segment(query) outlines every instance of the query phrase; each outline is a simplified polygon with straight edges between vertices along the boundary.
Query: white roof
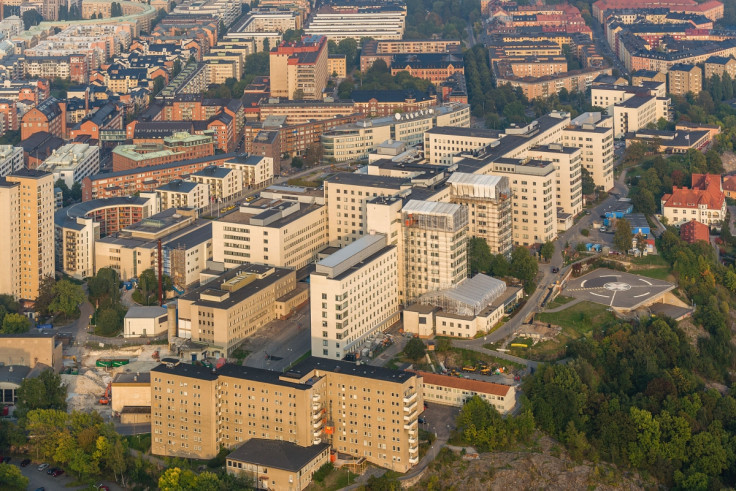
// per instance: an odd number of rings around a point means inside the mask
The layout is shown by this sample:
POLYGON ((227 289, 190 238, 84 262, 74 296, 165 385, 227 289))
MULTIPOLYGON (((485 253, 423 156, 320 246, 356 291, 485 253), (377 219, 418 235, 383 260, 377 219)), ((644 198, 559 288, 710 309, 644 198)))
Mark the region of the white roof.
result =
POLYGON ((454 217, 455 213, 462 209, 462 205, 458 204, 431 201, 411 200, 406 203, 402 209, 404 213, 411 213, 433 215, 442 215, 450 217, 454 217))

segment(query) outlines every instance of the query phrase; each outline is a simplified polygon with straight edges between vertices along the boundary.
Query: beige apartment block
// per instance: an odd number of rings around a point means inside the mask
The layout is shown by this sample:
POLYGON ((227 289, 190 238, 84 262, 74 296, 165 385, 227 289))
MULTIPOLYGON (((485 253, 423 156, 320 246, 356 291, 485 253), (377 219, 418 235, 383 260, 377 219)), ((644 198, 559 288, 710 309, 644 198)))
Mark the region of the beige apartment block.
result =
POLYGON ((359 354, 362 348, 372 349, 370 342, 376 334, 386 330, 399 320, 398 279, 398 250, 396 246, 388 245, 385 234, 376 234, 363 237, 317 263, 315 272, 310 275, 312 356, 341 360, 348 354, 359 354))
POLYGON ((93 276, 95 272, 95 242, 100 239, 100 224, 92 218, 78 217, 68 217, 64 211, 55 216, 54 230, 55 234, 55 267, 60 271, 78 280, 93 276))
POLYGON ((175 179, 155 190, 159 202, 159 209, 163 211, 170 208, 184 208, 201 209, 210 204, 209 191, 209 186, 205 183, 200 183, 175 179))
POLYGON ((670 66, 668 73, 668 88, 670 93, 674 95, 685 95, 690 92, 697 96, 702 90, 703 84, 703 71, 699 66, 681 63, 670 66))
POLYGON ((115 375, 111 384, 112 392, 114 395, 111 400, 111 408, 114 413, 121 415, 121 419, 125 419, 129 418, 135 420, 130 422, 150 422, 151 410, 151 372, 122 372, 115 375), (141 416, 134 416, 136 414, 141 416))
POLYGON ((0 183, 0 202, 3 206, 2 218, 0 218, 0 234, 3 238, 0 247, 5 260, 5 273, 0 281, 0 293, 9 294, 18 299, 36 300, 40 282, 46 276, 53 276, 55 268, 54 233, 54 182, 52 173, 27 169, 23 169, 5 177, 0 183))
POLYGON ((218 166, 210 166, 190 175, 190 180, 197 183, 201 183, 207 185, 209 189, 209 195, 211 200, 221 202, 235 197, 243 191, 241 173, 234 169, 230 169, 218 166))
POLYGON ((529 150, 529 158, 553 162, 555 166, 556 202, 557 208, 570 215, 575 216, 581 212, 583 205, 582 192, 581 149, 577 147, 563 146, 560 142, 547 145, 540 145, 529 150))
POLYGON ((324 181, 324 193, 328 211, 328 226, 329 230, 328 239, 329 243, 339 246, 346 245, 364 236, 367 232, 367 203, 370 199, 380 196, 396 196, 402 194, 408 194, 412 186, 408 179, 367 175, 351 173, 340 173, 330 177, 324 181))
POLYGON ((152 418, 152 453, 156 455, 203 459, 213 458, 221 447, 234 448, 253 438, 290 442, 303 447, 328 443, 339 452, 366 459, 370 463, 404 473, 418 462, 418 416, 423 404, 420 377, 412 373, 312 357, 295 366, 285 373, 227 364, 217 370, 181 363, 163 364, 151 370, 152 418))
POLYGON ((468 232, 468 208, 460 204, 410 200, 402 207, 404 280, 406 289, 405 301, 412 302, 425 293, 454 287, 467 278, 468 272, 467 246, 468 232))
POLYGON ((177 329, 178 337, 188 339, 208 345, 213 356, 227 357, 247 338, 252 335, 261 327, 277 317, 276 301, 296 289, 296 273, 291 270, 262 265, 246 264, 227 272, 182 296, 178 300, 178 318, 177 329))
POLYGON ((556 209, 556 168, 553 162, 534 159, 527 159, 523 160, 506 158, 501 158, 494 161, 491 173, 495 175, 506 176, 509 180, 512 191, 513 235, 515 244, 527 246, 552 240, 556 237, 557 214, 556 209))
POLYGON ((650 124, 656 124, 660 118, 668 119, 669 109, 669 99, 643 95, 635 95, 613 106, 614 128, 614 138, 620 138, 629 132, 633 132, 645 127, 650 124))
POLYGON ((567 146, 579 147, 582 151, 582 166, 588 171, 597 187, 605 191, 612 189, 614 185, 613 167, 614 161, 614 143, 613 118, 609 116, 603 116, 602 113, 589 112, 583 114, 572 120, 570 125, 564 131, 561 143, 567 146))
POLYGON ((454 172, 447 181, 450 185, 450 201, 464 206, 468 208, 469 236, 483 239, 487 243, 492 254, 503 254, 509 258, 513 244, 512 227, 512 197, 508 178, 503 176, 483 175, 454 172))
POLYGON ((254 155, 248 155, 246 156, 240 156, 232 158, 224 162, 222 166, 225 168, 232 169, 239 171, 242 181, 242 189, 246 189, 259 188, 271 184, 274 178, 274 159, 270 157, 254 155))
POLYGON ((436 127, 424 132, 424 150, 427 163, 435 165, 451 165, 454 157, 462 153, 479 150, 498 141, 500 135, 499 131, 476 128, 450 127, 436 127))
POLYGON ((708 80, 715 75, 723 78, 724 73, 728 73, 728 74, 732 81, 736 76, 736 60, 733 56, 725 57, 712 56, 706 60, 704 64, 705 80, 708 80))
POLYGON ((239 206, 239 210, 228 214, 213 222, 213 260, 225 263, 226 267, 231 268, 247 263, 267 264, 277 267, 299 269, 315 261, 318 252, 327 246, 328 229, 327 224, 327 208, 322 205, 302 203, 291 201, 262 198, 249 203, 245 202, 239 206))

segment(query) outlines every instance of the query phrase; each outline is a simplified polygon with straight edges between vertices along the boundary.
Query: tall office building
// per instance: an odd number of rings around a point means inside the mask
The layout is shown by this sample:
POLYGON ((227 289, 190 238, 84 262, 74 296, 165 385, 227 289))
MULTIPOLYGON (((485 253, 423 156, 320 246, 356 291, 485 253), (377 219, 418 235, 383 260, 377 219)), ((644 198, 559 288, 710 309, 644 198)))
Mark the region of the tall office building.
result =
POLYGON ((54 209, 53 174, 45 172, 25 169, 9 175, 0 181, 0 204, 3 210, 0 219, 0 254, 7 269, 7 274, 0 275, 0 293, 13 295, 17 299, 36 300, 41 279, 45 276, 54 276, 54 209))
POLYGON ((343 359, 346 355, 360 350, 372 334, 385 331, 399 320, 398 279, 398 254, 396 246, 388 245, 384 234, 372 234, 363 237, 317 263, 315 272, 310 275, 312 356, 336 359, 343 359))

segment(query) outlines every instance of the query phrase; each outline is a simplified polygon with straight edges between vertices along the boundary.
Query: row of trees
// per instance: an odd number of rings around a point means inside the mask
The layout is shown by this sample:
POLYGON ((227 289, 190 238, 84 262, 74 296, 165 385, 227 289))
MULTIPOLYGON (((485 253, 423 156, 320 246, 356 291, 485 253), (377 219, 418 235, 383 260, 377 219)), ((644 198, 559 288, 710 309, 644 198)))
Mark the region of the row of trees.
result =
POLYGON ((466 28, 481 20, 480 5, 477 0, 407 0, 406 4, 407 8, 405 36, 406 39, 427 39, 437 36, 446 39, 464 39, 466 35, 466 28))
POLYGON ((378 60, 364 73, 359 71, 341 82, 338 86, 338 97, 342 99, 349 99, 354 89, 367 90, 413 90, 420 93, 426 93, 432 89, 432 84, 427 80, 415 77, 405 71, 401 71, 395 75, 391 75, 391 71, 383 60, 378 60))
MULTIPOLYGON (((509 276, 519 279, 523 283, 525 292, 530 293, 536 288, 534 280, 538 272, 538 263, 526 247, 518 247, 513 250, 510 261, 502 254, 493 255, 484 239, 473 237, 468 241, 468 260, 470 264, 471 275, 482 273, 498 277, 505 277, 509 276)), ((550 259, 554 251, 554 245, 550 243, 543 246, 544 254, 550 259)))

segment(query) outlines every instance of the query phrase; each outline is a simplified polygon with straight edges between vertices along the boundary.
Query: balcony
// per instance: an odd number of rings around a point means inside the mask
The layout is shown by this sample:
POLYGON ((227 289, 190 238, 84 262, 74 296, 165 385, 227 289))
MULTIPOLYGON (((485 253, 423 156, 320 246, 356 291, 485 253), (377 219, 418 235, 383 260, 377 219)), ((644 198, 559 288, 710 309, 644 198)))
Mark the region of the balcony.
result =
POLYGON ((412 465, 418 464, 419 460, 418 456, 415 457, 410 457, 409 459, 409 463, 412 465))
POLYGON ((415 392, 409 396, 405 396, 403 399, 403 401, 405 404, 409 404, 416 400, 417 398, 417 393, 415 392))
POLYGON ((413 412, 417 407, 417 403, 416 401, 410 405, 404 407, 404 411, 407 412, 413 412))
POLYGON ((316 445, 320 444, 321 443, 322 443, 320 438, 314 438, 313 440, 313 444, 316 445))
POLYGON ((414 446, 409 448, 409 452, 410 454, 414 454, 418 452, 419 449, 418 446, 414 446))
POLYGON ((321 430, 316 430, 318 431, 314 431, 313 434, 314 439, 320 439, 321 433, 322 433, 321 430))
POLYGON ((324 422, 320 419, 313 423, 313 428, 317 429, 322 427, 323 423, 324 422))
POLYGON ((321 398, 319 394, 315 393, 312 397, 313 401, 316 402, 320 401, 321 398))
POLYGON ((410 437, 408 440, 409 444, 413 446, 414 445, 416 444, 417 440, 416 438, 410 437))
POLYGON ((413 430, 415 422, 408 422, 404 424, 404 429, 409 430, 413 430))
POLYGON ((411 414, 404 415, 404 420, 407 421, 412 421, 416 419, 418 414, 415 409, 411 414))
POLYGON ((323 412, 319 411, 317 412, 316 412, 312 415, 312 419, 317 419, 321 418, 323 412))
POLYGON ((322 408, 321 404, 317 403, 313 403, 312 408, 313 411, 317 411, 322 409, 322 408))

